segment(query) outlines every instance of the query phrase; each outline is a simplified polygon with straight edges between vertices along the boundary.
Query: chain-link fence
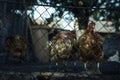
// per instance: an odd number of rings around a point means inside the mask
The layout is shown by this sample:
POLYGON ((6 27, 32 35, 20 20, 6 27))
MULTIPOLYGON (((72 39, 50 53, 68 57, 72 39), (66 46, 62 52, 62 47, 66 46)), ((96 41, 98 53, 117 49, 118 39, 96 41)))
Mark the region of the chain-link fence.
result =
MULTIPOLYGON (((102 39, 104 39, 104 45, 103 49, 106 54, 105 53, 105 57, 109 58, 108 57, 108 55, 112 55, 111 53, 115 53, 118 51, 119 53, 119 46, 116 46, 117 42, 118 44, 119 39, 113 39, 119 37, 119 21, 114 20, 119 18, 120 17, 116 18, 115 15, 117 16, 118 14, 119 7, 115 8, 101 8, 105 6, 103 4, 100 8, 94 7, 95 8, 87 7, 62 6, 47 5, 47 4, 41 2, 40 4, 33 6, 31 11, 28 12, 28 14, 30 17, 33 23, 33 26, 31 27, 35 28, 32 30, 33 38, 37 40, 33 40, 33 44, 35 45, 35 50, 37 54, 37 58, 38 56, 41 61, 43 57, 43 56, 47 58, 46 59, 50 60, 51 54, 48 58, 46 55, 48 55, 46 51, 47 51, 46 48, 47 43, 51 45, 52 44, 51 41, 53 41, 56 37, 58 33, 63 32, 63 33, 69 31, 73 34, 77 35, 76 36, 77 41, 78 40, 82 34, 86 31, 88 25, 91 21, 95 22, 96 25, 94 31, 99 34, 102 35, 102 39), (44 55, 39 54, 39 52, 44 53, 44 55), (114 42, 113 44, 113 40, 117 40, 114 42), (35 36, 39 34, 39 37, 37 36, 35 36), (42 43, 42 45, 38 45, 41 44, 42 43), (46 42, 42 42, 43 41, 44 41, 46 42), (115 45, 114 47, 112 46, 115 45), (109 44, 109 48, 108 46, 109 44), (75 11, 77 12, 74 12, 75 11), (38 40, 37 38, 38 37, 38 40), (111 51, 112 49, 112 52, 111 51)), ((54 55, 55 51, 53 51, 53 54, 51 51, 48 51, 48 53, 51 52, 52 55, 54 55)), ((60 44, 58 43, 54 43, 52 49, 56 44, 60 44)), ((68 55, 70 54, 65 53, 68 55)), ((70 48, 70 47, 71 46, 67 47, 70 48)), ((73 44, 75 43, 70 43, 73 44)), ((70 49, 68 52, 69 53, 70 49)), ((73 36, 72 38, 74 38, 73 36)), ((66 57, 68 57, 67 55, 66 57)), ((62 41, 61 42, 62 44, 62 41)))
MULTIPOLYGON (((30 66, 35 64, 42 65, 46 65, 40 68, 36 67, 36 69, 30 67, 31 72, 32 71, 36 71, 36 70, 45 72, 45 70, 51 72, 53 71, 64 72, 68 71, 75 72, 82 70, 83 72, 83 63, 81 62, 90 62, 88 61, 97 62, 101 62, 100 67, 101 71, 104 73, 109 73, 111 69, 116 68, 110 72, 115 72, 120 73, 119 66, 120 47, 119 44, 120 37, 119 33, 120 27, 119 4, 120 6, 119 1, 114 3, 115 2, 112 3, 118 7, 105 7, 107 3, 101 4, 102 5, 98 7, 92 6, 94 7, 74 6, 60 6, 61 4, 54 5, 52 4, 47 4, 41 1, 37 0, 27 0, 21 0, 17 1, 13 0, 0 0, 0 34, 0 54, 1 62, 0 62, 3 66, 4 64, 11 65, 26 65, 30 66), (116 64, 116 66, 111 66, 111 68, 107 68, 112 64, 116 64), (111 63, 110 64, 111 61, 115 61, 111 63), (77 69, 80 68, 82 69, 77 69)), ((22 70, 17 70, 19 71, 23 71, 25 69, 27 72, 27 67, 22 70)), ((11 67, 10 71, 15 69, 11 67)), ((5 69, 2 65, 1 68, 5 70, 5 69)), ((11 78, 14 78, 13 74, 11 78)), ((82 2, 79 3, 82 5, 82 2)), ((8 79, 3 79, 6 80, 10 80, 8 79)), ((32 78, 28 78, 30 79, 32 80, 32 78)), ((9 77, 11 77, 10 74, 9 77)), ((17 69, 16 67, 15 70, 17 69)), ((5 76, 7 75, 6 73, 5 76)))

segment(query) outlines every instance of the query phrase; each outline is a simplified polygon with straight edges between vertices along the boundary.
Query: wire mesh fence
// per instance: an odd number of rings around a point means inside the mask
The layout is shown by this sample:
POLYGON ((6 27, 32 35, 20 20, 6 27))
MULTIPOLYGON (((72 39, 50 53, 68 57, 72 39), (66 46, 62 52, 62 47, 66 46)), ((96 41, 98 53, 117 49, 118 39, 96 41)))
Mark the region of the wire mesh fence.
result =
MULTIPOLYGON (((50 64, 55 63, 56 66, 62 63, 64 63, 64 67, 68 65, 68 70, 69 68, 69 63, 73 62, 73 65, 80 61, 85 62, 90 61, 94 62, 94 59, 96 62, 105 61, 114 61, 119 63, 119 54, 120 50, 119 43, 120 37, 119 33, 120 27, 119 21, 120 21, 119 11, 119 7, 105 7, 104 8, 105 4, 101 5, 101 7, 94 7, 72 6, 62 6, 58 5, 48 4, 41 2, 32 0, 32 1, 28 0, 28 2, 25 0, 14 1, 10 0, 0 0, 0 30, 1 28, 0 35, 0 50, 1 64, 20 64, 24 65, 29 64, 50 64), (95 27, 90 25, 93 21, 95 23, 95 27), (94 33, 91 34, 92 30, 94 33), (88 53, 85 55, 83 54, 88 53), (103 56, 104 53, 104 58, 103 56)), ((117 64, 115 69, 119 69, 117 64)), ((113 4, 119 4, 119 2, 117 2, 113 4)), ((79 65, 83 65, 81 62, 79 65)))
MULTIPOLYGON (((48 32, 48 33, 44 35, 48 35, 48 44, 53 39, 57 32, 58 33, 64 31, 69 31, 74 34, 76 35, 77 39, 80 37, 86 28, 89 22, 94 21, 96 23, 95 32, 103 36, 104 40, 105 39, 109 37, 109 38, 114 35, 114 34, 119 33, 119 25, 117 22, 117 26, 115 25, 116 23, 114 20, 115 18, 113 17, 112 19, 112 13, 115 14, 118 15, 116 12, 117 12, 119 8, 102 8, 98 8, 82 7, 78 7, 60 6, 54 6, 53 8, 53 5, 47 5, 40 3, 42 4, 35 5, 32 9, 34 10, 29 13, 29 14, 31 17, 34 24, 40 25, 39 29, 44 29, 45 27, 48 32), (67 10, 64 11, 65 8, 74 9, 79 12, 82 11, 79 14, 78 12, 79 16, 83 16, 79 18, 79 17, 76 18, 75 16, 76 14, 74 14, 71 12, 67 10), (88 14, 89 16, 90 17, 86 16, 86 12, 85 14, 83 9, 92 10, 94 11, 90 14, 88 14), (63 10, 64 12, 62 13, 58 10, 63 10), (112 12, 113 13, 109 12, 112 10, 112 12), (80 14, 82 13, 83 11, 83 14, 80 14), (111 19, 110 17, 111 15, 111 19)), ((119 50, 118 45, 116 49, 115 47, 115 50, 119 50)), ((36 45, 38 41, 36 39, 36 45)), ((111 43, 108 45, 113 44, 115 43, 111 43)), ((105 49, 107 48, 105 47, 104 47, 105 49)), ((39 49, 40 51, 42 50, 40 49, 39 49)), ((55 46, 56 42, 54 45, 55 46)), ((106 49, 105 51, 107 51, 106 49)))

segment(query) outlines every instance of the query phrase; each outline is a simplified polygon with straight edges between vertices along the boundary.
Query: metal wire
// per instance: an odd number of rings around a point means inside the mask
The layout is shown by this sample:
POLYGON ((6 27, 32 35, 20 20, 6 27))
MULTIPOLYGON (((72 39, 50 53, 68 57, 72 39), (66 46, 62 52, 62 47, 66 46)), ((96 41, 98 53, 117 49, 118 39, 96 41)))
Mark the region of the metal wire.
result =
MULTIPOLYGON (((18 3, 22 5, 33 5, 44 6, 53 7, 66 8, 71 8, 75 9, 73 8, 84 9, 102 9, 100 10, 104 9, 115 10, 119 10, 119 7, 113 8, 115 7, 108 7, 104 8, 96 7, 85 7, 71 6, 58 6, 53 4, 47 5, 40 3, 27 3, 29 2, 26 3, 13 1, 3 0, 0 1, 0 2, 4 3, 8 2, 7 3, 11 4, 12 3, 17 4, 18 3)), ((18 6, 19 6, 19 5, 18 4, 18 6)))
MULTIPOLYGON (((5 16, 4 17, 3 22, 4 20, 4 26, 9 26, 5 24, 7 23, 6 19, 7 13, 7 9, 6 9, 7 4, 18 4, 19 2, 19 5, 16 5, 22 8, 23 5, 25 13, 22 13, 22 17, 24 21, 25 18, 26 22, 22 21, 20 19, 17 21, 13 20, 16 22, 22 23, 22 25, 18 25, 19 29, 19 33, 23 33, 21 34, 27 37, 25 38, 28 39, 28 32, 27 34, 28 29, 30 30, 30 34, 29 36, 31 36, 33 42, 33 36, 35 36, 37 32, 41 31, 41 33, 37 33, 41 35, 36 39, 35 39, 34 43, 29 43, 29 39, 28 42, 28 43, 33 50, 35 50, 35 45, 40 45, 40 46, 37 51, 39 53, 41 53, 47 50, 43 48, 46 47, 47 49, 47 42, 51 41, 48 38, 48 37, 46 39, 46 43, 44 43, 42 42, 42 38, 44 38, 52 33, 56 35, 60 31, 66 31, 65 28, 69 26, 74 31, 75 29, 73 25, 71 25, 71 23, 75 23, 74 20, 75 18, 69 21, 66 20, 69 20, 63 17, 68 16, 70 18, 71 18, 75 15, 71 16, 73 15, 67 13, 63 15, 64 16, 58 18, 58 16, 56 16, 56 14, 58 15, 59 10, 58 13, 57 11, 58 9, 55 8, 63 8, 76 9, 80 10, 83 9, 87 9, 92 10, 90 9, 94 9, 96 10, 95 14, 100 13, 100 11, 107 10, 113 10, 113 12, 114 14, 114 11, 118 11, 120 9, 119 7, 115 8, 107 7, 103 8, 99 7, 87 7, 69 6, 57 6, 52 4, 48 5, 40 3, 28 3, 24 1, 23 3, 21 0, 21 2, 6 0, 0 0, 0 4, 2 3, 6 4, 4 6, 4 12, 1 14, 5 16), (43 15, 47 13, 50 17, 53 14, 54 18, 53 17, 53 22, 51 19, 51 26, 50 28, 47 20, 49 18, 45 18, 43 15), (31 13, 27 14, 27 5, 33 5, 31 9, 31 13), (44 24, 39 24, 35 21, 39 19, 40 17, 44 22, 44 24), (36 11, 39 15, 35 20, 32 16, 31 18, 30 15, 35 15, 34 13, 36 11), (45 8, 47 7, 52 7, 56 10, 55 11, 54 13, 49 12, 49 8, 45 8), (44 7, 45 11, 41 12, 36 9, 40 7, 44 7), (26 27, 25 34, 24 31, 24 27, 23 29, 25 23, 27 24, 26 27), (63 24, 66 23, 66 25, 62 25, 62 29, 58 26, 62 24, 63 24), (35 25, 39 26, 35 28, 35 31, 32 27, 35 25), (58 30, 58 32, 56 33, 53 32, 56 31, 58 30), (62 20, 63 22, 63 23, 61 22, 62 20), (47 26, 47 28, 44 27, 47 26), (24 16, 23 14, 25 14, 24 16), (36 6, 38 7, 35 7, 36 6), (34 22, 31 22, 32 21, 34 22), (19 27, 20 26, 22 27, 19 27)), ((42 71, 43 69, 44 73, 46 71, 52 72, 53 71, 52 75, 53 75, 55 71, 61 72, 62 70, 69 71, 76 69, 77 71, 81 71, 81 68, 83 71, 83 64, 80 64, 74 65, 74 60, 72 64, 63 62, 62 65, 60 64, 55 65, 55 62, 52 66, 52 64, 45 66, 41 66, 42 64, 40 63, 39 62, 39 60, 35 61, 33 61, 37 59, 31 59, 30 57, 30 61, 29 59, 28 63, 33 64, 40 64, 35 67, 32 66, 30 69, 31 72, 38 71, 42 71), (65 69, 66 68, 68 69, 65 69)), ((0 73, 1 79, 2 80, 8 80, 13 79, 17 80, 17 78, 21 77, 21 80, 32 80, 36 79, 32 73, 27 74, 29 75, 28 79, 26 79, 26 74, 22 73, 18 74, 20 73, 15 74, 17 73, 10 74, 12 73, 7 73, 10 75, 8 75, 5 73, 0 73), (5 76, 9 77, 5 79, 2 78, 5 78, 5 76)), ((98 31, 102 31, 103 28, 105 31, 106 32, 101 32, 101 34, 104 33, 108 34, 114 31, 112 30, 114 29, 108 29, 105 24, 104 24, 102 20, 95 21, 102 25, 96 32, 98 31)), ((88 19, 88 17, 86 17, 79 23, 77 20, 76 22, 80 24, 76 26, 83 26, 88 19)), ((16 67, 15 66, 12 68, 10 69, 12 70, 22 69, 24 66, 23 72, 25 68, 25 70, 28 71, 28 70, 23 64, 23 66, 22 68, 16 67)), ((66 75, 67 77, 72 74, 69 74, 65 73, 65 77, 66 75)), ((91 21, 89 18, 89 22, 95 20, 94 17, 91 21)), ((109 24, 107 21, 106 23, 108 26, 109 28, 109 24)), ((117 65, 116 70, 117 71, 119 65, 117 65)), ((33 57, 33 55, 28 55, 31 57, 33 57)), ((15 28, 15 33, 17 33, 16 29, 15 28)), ((5 32, 7 33, 8 28, 5 32)), ((109 51, 109 49, 104 48, 107 50, 109 51)), ((8 68, 9 67, 6 67, 6 71, 8 68)), ((49 37, 54 37, 55 36, 51 36, 49 37)), ((112 46, 114 45, 110 45, 108 46, 112 46)), ((3 67, 0 69, 4 69, 3 67)), ((97 80, 97 78, 93 78, 95 79, 97 80)), ((15 7, 13 10, 16 9, 15 7)), ((94 14, 90 15, 93 16, 94 14)), ((119 69, 118 72, 116 73, 119 73, 119 69)), ((49 57, 51 56, 49 55, 48 55, 49 57)), ((109 64, 110 63, 105 63, 108 64, 109 64)), ((106 68, 110 66, 108 65, 108 66, 106 68)), ((21 70, 17 71, 19 72, 21 70)), ((1 15, 0 18, 1 20, 1 15)), ((119 38, 118 41, 119 43, 119 38)), ((34 51, 33 54, 35 53, 34 51)), ((12 18, 14 18, 13 16, 12 18)), ((113 33, 115 33, 116 31, 113 33)), ((109 44, 108 42, 107 44, 109 44)), ((115 46, 117 46, 116 44, 115 46)), ((44 54, 46 54, 45 52, 44 54)), ((5 60, 4 58, 3 60, 5 60)), ((26 64, 25 62, 24 64, 26 64)), ((109 74, 109 71, 108 72, 109 74)))

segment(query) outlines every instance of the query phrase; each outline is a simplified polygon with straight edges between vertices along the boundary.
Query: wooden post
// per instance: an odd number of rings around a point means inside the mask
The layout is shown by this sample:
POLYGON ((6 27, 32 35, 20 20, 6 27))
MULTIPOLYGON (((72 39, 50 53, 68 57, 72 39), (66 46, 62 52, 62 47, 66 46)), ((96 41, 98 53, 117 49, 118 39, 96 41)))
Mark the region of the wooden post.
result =
POLYGON ((48 37, 48 33, 47 29, 39 28, 38 27, 40 26, 34 26, 35 29, 34 30, 32 26, 32 33, 33 33, 32 37, 33 43, 35 50, 35 55, 39 60, 41 63, 45 63, 49 62, 49 56, 47 47, 48 37))

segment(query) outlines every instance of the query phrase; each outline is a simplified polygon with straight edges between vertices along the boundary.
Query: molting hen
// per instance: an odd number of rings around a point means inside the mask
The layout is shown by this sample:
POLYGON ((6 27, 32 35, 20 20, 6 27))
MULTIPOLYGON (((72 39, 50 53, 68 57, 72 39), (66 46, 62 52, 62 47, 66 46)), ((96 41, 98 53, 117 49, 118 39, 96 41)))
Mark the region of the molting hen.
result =
POLYGON ((72 54, 72 48, 74 44, 75 37, 76 36, 69 31, 65 31, 67 32, 62 32, 58 33, 50 43, 49 46, 49 52, 51 57, 51 61, 53 62, 64 61, 69 59, 72 54))
MULTIPOLYGON (((86 31, 78 40, 77 44, 80 52, 79 51, 80 55, 79 53, 79 59, 85 63, 97 63, 103 60, 103 53, 102 49, 103 45, 103 41, 101 36, 94 32, 95 24, 94 22, 91 22, 88 26, 86 31)), ((86 66, 85 67, 86 69, 86 66)))

